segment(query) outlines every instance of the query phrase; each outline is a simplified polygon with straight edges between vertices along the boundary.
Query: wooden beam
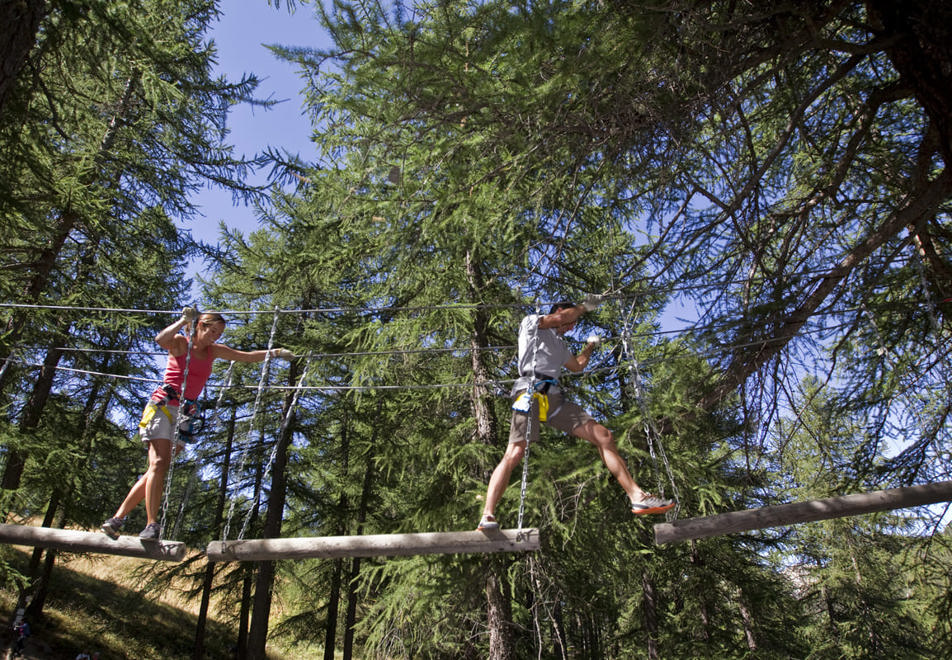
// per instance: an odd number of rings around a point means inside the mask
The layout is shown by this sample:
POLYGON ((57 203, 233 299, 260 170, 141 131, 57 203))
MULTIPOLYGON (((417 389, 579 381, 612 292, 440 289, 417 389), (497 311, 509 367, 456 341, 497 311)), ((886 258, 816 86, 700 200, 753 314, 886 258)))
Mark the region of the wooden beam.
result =
POLYGON ((706 517, 688 519, 654 525, 656 543, 660 544, 766 528, 902 508, 914 507, 952 500, 952 480, 927 484, 833 497, 824 499, 770 506, 749 510, 732 512, 706 517))
POLYGON ((113 540, 102 533, 22 525, 0 524, 0 543, 57 549, 69 552, 86 552, 134 557, 167 561, 181 561, 185 558, 186 548, 184 543, 169 541, 145 541, 133 536, 120 536, 118 540, 113 540))
POLYGON ((540 545, 538 530, 533 528, 521 530, 495 530, 437 533, 425 533, 266 539, 222 541, 209 543, 206 553, 209 561, 262 561, 284 559, 327 558, 472 553, 514 552, 538 550, 540 545))

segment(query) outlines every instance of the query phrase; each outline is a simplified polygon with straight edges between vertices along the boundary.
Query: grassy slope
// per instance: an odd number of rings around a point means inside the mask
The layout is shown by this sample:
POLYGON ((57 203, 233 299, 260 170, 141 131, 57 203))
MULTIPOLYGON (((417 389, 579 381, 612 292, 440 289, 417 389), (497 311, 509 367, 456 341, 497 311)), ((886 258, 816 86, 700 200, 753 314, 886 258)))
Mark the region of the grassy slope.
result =
MULTIPOLYGON (((29 622, 34 630, 30 645, 37 657, 72 660, 80 650, 100 650, 102 659, 128 658, 137 660, 191 658, 195 632, 198 605, 179 600, 175 591, 158 596, 141 594, 135 586, 142 581, 136 577, 136 570, 143 568, 143 560, 109 556, 60 555, 54 568, 43 622, 29 622)), ((206 630, 206 659, 230 658, 227 650, 237 637, 231 626, 209 619, 206 630)), ((22 549, 2 547, 0 557, 19 570, 25 570, 30 554, 22 549)), ((5 630, 16 599, 15 590, 7 588, 0 591, 0 622, 5 630)), ((9 640, 8 632, 4 630, 3 641, 9 640)))

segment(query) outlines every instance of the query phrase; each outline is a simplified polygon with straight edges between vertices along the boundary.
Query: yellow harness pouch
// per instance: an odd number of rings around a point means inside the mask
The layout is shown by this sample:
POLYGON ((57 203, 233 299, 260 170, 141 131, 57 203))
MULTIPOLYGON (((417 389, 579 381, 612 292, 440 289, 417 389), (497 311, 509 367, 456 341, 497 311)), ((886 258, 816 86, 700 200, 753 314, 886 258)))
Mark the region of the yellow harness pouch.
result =
MULTIPOLYGON (((139 424, 139 428, 142 429, 146 428, 160 408, 157 404, 149 402, 146 406, 139 424)), ((172 421, 172 416, 166 405, 162 405, 161 408, 162 412, 167 416, 170 422, 172 421)))
POLYGON ((549 408, 549 401, 547 395, 535 392, 532 397, 538 401, 539 421, 543 422, 547 421, 547 417, 549 408))

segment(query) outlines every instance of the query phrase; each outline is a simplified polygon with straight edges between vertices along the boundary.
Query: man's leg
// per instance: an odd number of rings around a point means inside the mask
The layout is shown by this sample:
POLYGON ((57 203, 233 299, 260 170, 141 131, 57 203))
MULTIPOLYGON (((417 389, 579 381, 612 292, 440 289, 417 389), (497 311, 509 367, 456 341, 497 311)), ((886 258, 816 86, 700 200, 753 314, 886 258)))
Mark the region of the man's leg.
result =
POLYGON ((593 420, 590 420, 572 429, 574 435, 591 443, 598 449, 601 459, 629 497, 629 499, 637 499, 644 496, 644 492, 633 479, 628 470, 625 462, 619 454, 613 435, 609 429, 593 420))
POLYGON ((573 434, 580 438, 584 439, 596 446, 605 465, 623 488, 628 496, 632 512, 638 514, 660 514, 674 507, 676 503, 672 500, 656 497, 642 490, 631 476, 624 461, 620 456, 612 434, 607 428, 593 420, 589 420, 573 428, 573 434))
POLYGON ((494 516, 495 508, 509 484, 512 471, 523 458, 525 449, 525 442, 509 444, 500 462, 494 470, 489 482, 482 516, 494 516))

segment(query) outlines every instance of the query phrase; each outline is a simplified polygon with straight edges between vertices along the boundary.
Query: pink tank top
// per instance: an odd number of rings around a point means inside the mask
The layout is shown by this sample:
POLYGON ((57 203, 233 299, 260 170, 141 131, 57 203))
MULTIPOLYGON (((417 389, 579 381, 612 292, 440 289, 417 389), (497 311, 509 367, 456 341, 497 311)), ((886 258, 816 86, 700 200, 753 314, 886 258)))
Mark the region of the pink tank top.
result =
MULTIPOLYGON (((206 349, 207 357, 203 359, 199 358, 193 349, 188 365, 188 378, 185 388, 184 399, 193 400, 198 398, 211 374, 213 359, 210 349, 206 349)), ((177 392, 181 393, 181 386, 186 363, 186 355, 176 356, 169 354, 163 382, 173 386, 177 392)), ((178 405, 177 401, 169 400, 168 405, 178 405)), ((155 393, 164 394, 162 389, 158 388, 155 393)))

